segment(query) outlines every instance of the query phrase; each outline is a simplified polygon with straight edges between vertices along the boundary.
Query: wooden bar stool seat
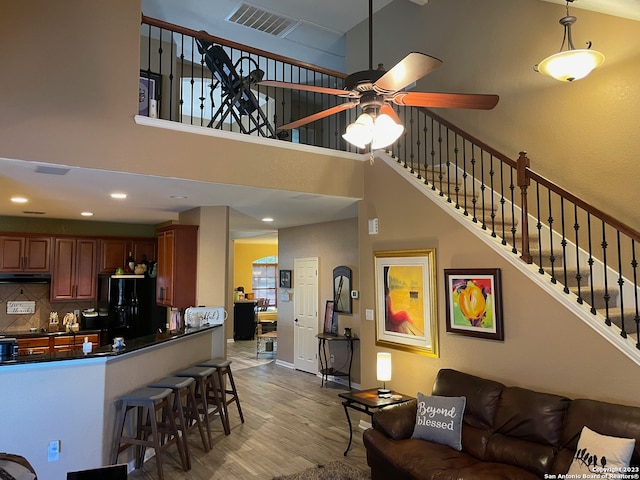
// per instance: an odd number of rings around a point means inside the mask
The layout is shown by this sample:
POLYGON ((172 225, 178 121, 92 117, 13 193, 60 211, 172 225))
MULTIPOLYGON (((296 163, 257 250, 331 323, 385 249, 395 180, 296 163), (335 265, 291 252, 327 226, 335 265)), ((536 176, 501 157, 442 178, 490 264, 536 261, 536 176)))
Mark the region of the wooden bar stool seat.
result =
POLYGON ((153 448, 155 452, 157 470, 159 479, 164 480, 162 454, 171 445, 176 444, 181 460, 183 469, 187 471, 187 463, 182 443, 179 439, 179 435, 173 411, 173 390, 168 388, 151 388, 147 387, 135 390, 119 398, 118 403, 118 412, 116 416, 116 431, 110 464, 115 465, 120 453, 133 446, 136 448, 135 463, 136 470, 143 465, 145 448, 153 448), (137 413, 137 418, 130 436, 126 435, 124 431, 125 424, 128 413, 137 413))
POLYGON ((206 367, 194 366, 174 373, 174 376, 181 377, 189 377, 195 379, 195 396, 198 412, 202 417, 202 422, 204 423, 210 448, 213 448, 209 418, 211 415, 219 414, 223 428, 226 435, 226 424, 223 415, 223 410, 222 405, 218 397, 210 394, 211 390, 216 390, 215 386, 216 376, 216 369, 212 367, 206 367))
POLYGON ((230 432, 230 428, 228 410, 228 405, 234 403, 236 404, 241 423, 244 423, 244 418, 240 403, 238 394, 231 370, 231 360, 220 358, 215 358, 198 365, 205 367, 215 367, 217 380, 216 387, 218 390, 217 395, 220 399, 221 404, 224 412, 224 416, 226 424, 226 431, 230 432), (225 376, 229 378, 229 388, 227 388, 225 376))
POLYGON ((183 446, 188 468, 191 469, 191 461, 188 443, 188 433, 194 429, 198 428, 205 452, 209 452, 209 445, 207 439, 198 410, 194 392, 196 382, 193 377, 182 377, 172 376, 163 378, 149 385, 152 388, 168 388, 172 389, 174 398, 174 403, 173 407, 178 429, 182 434, 183 446))

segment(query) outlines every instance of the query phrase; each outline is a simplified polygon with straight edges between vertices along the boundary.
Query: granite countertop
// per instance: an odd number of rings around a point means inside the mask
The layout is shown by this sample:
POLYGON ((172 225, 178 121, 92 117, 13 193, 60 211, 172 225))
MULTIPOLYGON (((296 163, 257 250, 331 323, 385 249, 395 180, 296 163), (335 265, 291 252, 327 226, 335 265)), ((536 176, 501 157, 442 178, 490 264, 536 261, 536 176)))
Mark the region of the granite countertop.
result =
POLYGON ((58 331, 52 332, 42 329, 34 332, 30 330, 26 331, 20 331, 5 333, 0 334, 0 338, 26 338, 39 337, 50 336, 73 335, 79 336, 84 335, 96 333, 101 333, 101 329, 80 330, 76 332, 62 331, 58 331))
MULTIPOLYGON (((26 355, 19 355, 16 359, 0 362, 0 367, 12 365, 37 363, 70 360, 78 360, 92 358, 116 357, 125 354, 202 332, 223 326, 221 325, 207 325, 197 328, 192 327, 179 331, 174 331, 155 334, 127 340, 126 339, 124 348, 115 349, 110 345, 99 347, 87 354, 83 354, 81 350, 73 351, 49 353, 26 355)), ((32 333, 30 332, 26 335, 37 336, 44 336, 46 333, 32 333)), ((94 331, 80 331, 75 334, 79 336, 94 331)), ((69 334, 69 332, 52 332, 51 335, 65 334, 69 334)), ((17 337, 17 335, 13 335, 9 338, 17 337)))

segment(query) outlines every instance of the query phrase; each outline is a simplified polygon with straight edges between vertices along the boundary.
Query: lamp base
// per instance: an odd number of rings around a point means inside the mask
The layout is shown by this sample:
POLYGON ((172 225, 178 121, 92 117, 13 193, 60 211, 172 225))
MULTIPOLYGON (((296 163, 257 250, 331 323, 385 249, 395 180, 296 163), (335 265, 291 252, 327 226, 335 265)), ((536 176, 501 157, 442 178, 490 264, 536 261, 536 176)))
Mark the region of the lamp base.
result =
POLYGON ((377 393, 378 391, 378 397, 381 398, 391 398, 392 394, 392 390, 384 388, 378 388, 377 393))

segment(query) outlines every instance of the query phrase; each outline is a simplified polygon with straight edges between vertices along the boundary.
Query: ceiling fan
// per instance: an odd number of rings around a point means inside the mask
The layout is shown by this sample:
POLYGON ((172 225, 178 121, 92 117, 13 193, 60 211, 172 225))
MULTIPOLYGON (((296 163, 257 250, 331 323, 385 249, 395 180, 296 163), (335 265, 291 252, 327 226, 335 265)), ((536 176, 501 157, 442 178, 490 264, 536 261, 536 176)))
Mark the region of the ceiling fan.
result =
POLYGON ((389 71, 385 71, 381 63, 375 71, 372 67, 373 49, 372 27, 373 19, 373 0, 369 0, 369 70, 353 73, 344 79, 344 89, 339 89, 271 80, 259 81, 261 85, 334 95, 345 98, 345 102, 289 123, 276 127, 280 130, 293 129, 329 116, 358 106, 362 108, 363 114, 353 123, 348 126, 343 138, 359 148, 364 148, 370 144, 372 149, 385 147, 397 140, 404 130, 400 119, 390 104, 406 106, 444 108, 493 109, 499 100, 497 95, 448 93, 408 92, 402 90, 440 66, 442 61, 434 57, 418 52, 412 52, 407 55, 389 71))

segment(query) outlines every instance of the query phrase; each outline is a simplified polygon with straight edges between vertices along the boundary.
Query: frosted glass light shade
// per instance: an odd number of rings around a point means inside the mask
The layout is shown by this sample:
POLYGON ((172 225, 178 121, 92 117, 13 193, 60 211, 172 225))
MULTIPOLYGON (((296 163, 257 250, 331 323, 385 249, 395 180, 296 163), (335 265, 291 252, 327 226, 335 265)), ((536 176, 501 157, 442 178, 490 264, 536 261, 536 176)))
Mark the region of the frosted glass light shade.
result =
POLYGON ((343 138, 348 142, 357 147, 363 149, 367 144, 371 143, 373 133, 372 133, 374 121, 370 114, 362 113, 355 122, 347 126, 345 134, 343 134, 343 138))
POLYGON ((404 131, 404 127, 394 122, 394 121, 388 114, 381 114, 376 118, 373 131, 372 149, 377 149, 385 147, 396 141, 404 131))
POLYGON ((585 77, 594 69, 603 63, 605 59, 604 55, 600 52, 588 49, 575 49, 557 53, 546 58, 537 65, 537 70, 542 73, 558 80, 571 82, 585 77))
POLYGON ((391 358, 391 354, 386 352, 377 352, 377 380, 384 382, 391 380, 392 367, 391 358))

